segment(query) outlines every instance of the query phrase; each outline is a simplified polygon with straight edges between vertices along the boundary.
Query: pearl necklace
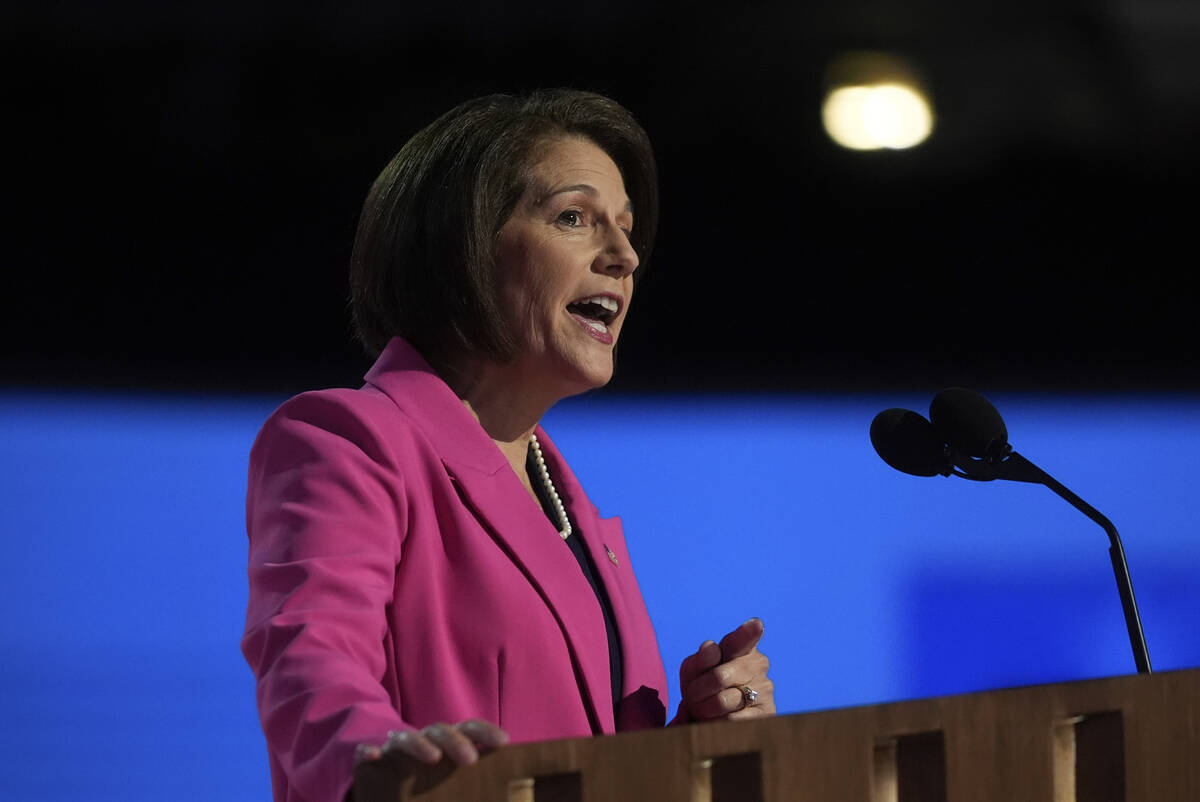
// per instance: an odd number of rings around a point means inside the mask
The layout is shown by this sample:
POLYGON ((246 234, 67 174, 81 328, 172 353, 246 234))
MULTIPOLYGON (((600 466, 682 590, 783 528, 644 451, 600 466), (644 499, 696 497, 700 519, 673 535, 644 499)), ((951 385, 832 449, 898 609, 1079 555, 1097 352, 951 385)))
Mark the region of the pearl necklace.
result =
POLYGON ((561 526, 559 533, 564 541, 571 535, 573 530, 563 503, 550 477, 536 434, 530 434, 530 444, 542 483, 554 507, 561 526))

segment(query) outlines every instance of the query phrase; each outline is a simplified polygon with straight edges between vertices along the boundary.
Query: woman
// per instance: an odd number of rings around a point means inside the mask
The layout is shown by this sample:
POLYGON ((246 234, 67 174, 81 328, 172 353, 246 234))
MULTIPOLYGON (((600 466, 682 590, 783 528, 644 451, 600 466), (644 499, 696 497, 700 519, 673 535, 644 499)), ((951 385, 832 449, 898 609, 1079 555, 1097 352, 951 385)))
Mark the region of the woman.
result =
MULTIPOLYGON (((354 762, 398 751, 429 762, 469 763, 502 743, 606 733, 665 724, 666 681, 654 634, 630 564, 618 519, 602 520, 538 421, 557 400, 606 384, 638 269, 650 253, 658 214, 655 169, 648 138, 625 109, 599 95, 559 89, 522 97, 492 96, 461 104, 412 138, 375 182, 365 204, 352 258, 352 305, 359 336, 378 358, 361 389, 308 392, 287 402, 266 422, 252 450, 246 519, 250 541, 250 598, 243 650, 258 679, 258 698, 277 800, 338 800, 349 792, 354 762)), ((765 658, 756 647, 763 625, 754 619, 684 660, 680 670, 681 702, 674 723, 772 714, 775 706, 765 658)))

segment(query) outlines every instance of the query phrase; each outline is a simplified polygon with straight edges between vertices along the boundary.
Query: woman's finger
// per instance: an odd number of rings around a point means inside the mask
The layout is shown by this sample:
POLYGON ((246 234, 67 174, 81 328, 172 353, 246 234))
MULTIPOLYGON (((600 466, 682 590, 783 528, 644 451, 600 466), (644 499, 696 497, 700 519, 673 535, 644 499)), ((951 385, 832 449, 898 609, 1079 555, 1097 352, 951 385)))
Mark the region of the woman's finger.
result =
POLYGON ((743 707, 744 699, 741 690, 736 688, 726 688, 715 694, 692 701, 690 707, 693 718, 700 720, 723 718, 743 707))
POLYGON ((459 765, 469 765, 475 763, 479 757, 479 752, 474 742, 465 734, 457 728, 443 723, 437 723, 423 728, 421 732, 429 741, 439 748, 444 756, 459 765))
POLYGON ((694 654, 690 655, 682 661, 679 672, 681 688, 685 688, 700 675, 718 665, 721 661, 721 650, 713 640, 705 640, 694 654))
POLYGON ((744 702, 743 706, 725 716, 729 720, 740 720, 775 715, 776 709, 773 692, 774 688, 773 682, 767 677, 763 677, 752 684, 744 687, 753 690, 753 694, 747 694, 744 688, 740 689, 742 693, 744 702), (753 695, 753 699, 748 698, 753 695))
POLYGON ((764 633, 765 629, 762 620, 756 617, 748 620, 722 638, 720 645, 722 661, 727 662, 748 654, 754 649, 764 633))
POLYGON ((695 717, 701 719, 724 718, 730 720, 737 720, 775 714, 776 710, 773 694, 773 683, 768 677, 761 677, 753 683, 725 689, 716 694, 696 702, 693 707, 695 717))
POLYGON ((425 763, 437 763, 445 757, 461 765, 474 763, 481 753, 500 747, 508 742, 508 734, 497 726, 479 719, 472 719, 453 726, 442 723, 430 725, 420 731, 408 730, 389 732, 387 740, 382 747, 362 743, 357 747, 356 758, 357 762, 377 760, 387 754, 403 754, 425 763))
POLYGON ((685 699, 703 700, 728 688, 733 688, 748 684, 754 686, 766 677, 769 666, 769 662, 766 656, 754 649, 751 653, 714 667, 698 675, 689 683, 681 688, 681 692, 685 699))
POLYGON ((404 754, 424 763, 437 763, 442 757, 442 751, 422 734, 414 730, 389 731, 387 739, 381 747, 370 744, 359 744, 356 753, 356 760, 360 762, 377 760, 388 754, 404 754))
POLYGON ((401 752, 423 762, 432 764, 440 761, 443 756, 443 750, 426 735, 424 731, 394 731, 389 733, 388 740, 385 744, 385 752, 401 752))
POLYGON ((506 731, 491 723, 480 719, 470 719, 459 724, 458 729, 483 751, 499 748, 508 743, 509 737, 506 731))
POLYGON ((725 716, 726 720, 737 721, 772 716, 776 714, 773 704, 770 706, 761 705, 757 703, 732 712, 725 716))
POLYGON ((767 675, 769 660, 756 650, 750 654, 719 666, 703 674, 683 690, 684 702, 693 721, 719 718, 735 719, 774 714, 775 710, 772 681, 767 675), (753 709, 756 713, 746 714, 738 712, 753 709))

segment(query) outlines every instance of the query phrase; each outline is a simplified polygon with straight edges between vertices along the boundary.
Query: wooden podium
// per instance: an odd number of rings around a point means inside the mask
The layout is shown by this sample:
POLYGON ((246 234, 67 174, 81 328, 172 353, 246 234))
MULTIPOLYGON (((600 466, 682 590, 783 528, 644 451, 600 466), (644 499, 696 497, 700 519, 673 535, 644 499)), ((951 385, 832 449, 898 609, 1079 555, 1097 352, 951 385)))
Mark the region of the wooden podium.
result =
POLYGON ((425 767, 406 760, 360 765, 355 776, 355 798, 361 802, 465 802, 472 800, 504 802, 775 802, 1200 802, 1200 669, 977 693, 786 716, 750 722, 701 724, 601 737, 515 745, 496 751, 469 768, 425 767))

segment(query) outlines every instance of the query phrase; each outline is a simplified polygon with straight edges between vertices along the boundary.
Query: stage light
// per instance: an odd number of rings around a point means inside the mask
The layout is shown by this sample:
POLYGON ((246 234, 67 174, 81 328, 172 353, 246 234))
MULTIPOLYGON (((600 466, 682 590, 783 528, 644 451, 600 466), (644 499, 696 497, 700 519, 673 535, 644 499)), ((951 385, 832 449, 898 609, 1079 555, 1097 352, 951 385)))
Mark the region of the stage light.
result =
POLYGON ((822 109, 823 124, 828 135, 842 147, 855 150, 904 149, 913 147, 926 140, 933 130, 934 116, 931 103, 914 69, 906 62, 894 56, 875 53, 856 53, 847 55, 834 62, 829 71, 828 89, 822 109))

